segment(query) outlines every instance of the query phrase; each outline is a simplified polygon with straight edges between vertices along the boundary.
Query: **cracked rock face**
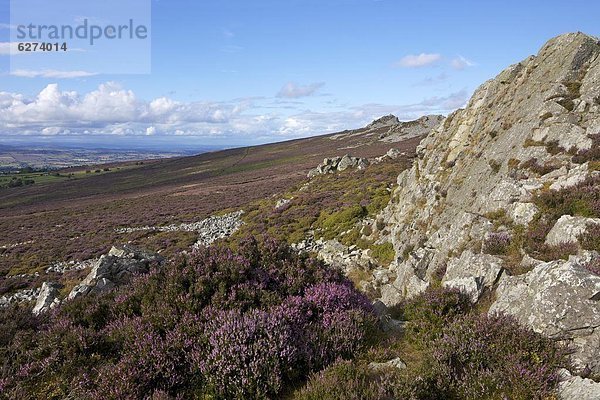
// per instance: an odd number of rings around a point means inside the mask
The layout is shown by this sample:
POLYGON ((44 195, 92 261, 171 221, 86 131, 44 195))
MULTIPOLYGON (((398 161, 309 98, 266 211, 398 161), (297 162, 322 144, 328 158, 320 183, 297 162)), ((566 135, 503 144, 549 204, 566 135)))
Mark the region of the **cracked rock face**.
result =
POLYGON ((485 289, 490 289, 497 281, 500 277, 503 270, 503 261, 496 256, 484 254, 475 254, 470 251, 464 251, 460 258, 454 258, 449 261, 442 283, 446 287, 458 289, 467 295, 473 303, 477 302, 483 293, 485 289))
POLYGON ((44 282, 42 286, 35 305, 32 312, 37 315, 41 313, 45 312, 59 305, 60 303, 59 297, 61 285, 56 283, 50 282, 44 282))
POLYGON ((591 273, 581 266, 582 257, 573 257, 568 261, 554 261, 540 264, 527 274, 518 276, 506 276, 502 278, 496 291, 496 300, 489 309, 489 314, 502 313, 514 316, 519 322, 537 332, 549 337, 565 341, 575 352, 572 357, 575 367, 581 370, 587 367, 600 374, 600 277, 591 273))
POLYGON ((417 149, 417 157, 412 168, 401 173, 390 203, 378 218, 388 223, 389 239, 396 251, 396 260, 391 267, 398 279, 381 289, 388 300, 414 296, 428 286, 435 271, 454 257, 460 258, 465 249, 476 252, 490 227, 488 215, 502 211, 517 224, 527 225, 535 216, 536 210, 532 200, 536 191, 545 188, 568 188, 595 174, 588 164, 572 164, 570 155, 547 151, 554 141, 575 149, 588 149, 591 143, 587 135, 600 131, 600 45, 597 39, 580 33, 560 35, 549 41, 537 54, 509 67, 493 79, 486 82, 476 90, 466 107, 451 114, 421 142, 417 149), (557 170, 542 176, 520 165, 532 160, 539 164, 556 166, 557 170), (424 272, 421 264, 415 272, 415 255, 421 256, 420 249, 426 252, 428 261, 424 272))

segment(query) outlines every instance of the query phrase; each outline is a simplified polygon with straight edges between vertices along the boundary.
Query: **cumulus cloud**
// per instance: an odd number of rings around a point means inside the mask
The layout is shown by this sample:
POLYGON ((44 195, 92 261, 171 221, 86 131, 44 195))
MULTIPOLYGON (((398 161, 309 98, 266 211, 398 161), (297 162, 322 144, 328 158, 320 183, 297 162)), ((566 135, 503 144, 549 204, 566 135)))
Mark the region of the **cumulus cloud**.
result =
POLYGON ((271 107, 273 98, 247 98, 224 102, 183 102, 167 97, 160 97, 147 101, 138 98, 133 91, 124 88, 113 82, 107 82, 86 93, 60 89, 59 84, 49 84, 33 98, 16 93, 0 92, 0 132, 6 135, 55 136, 62 135, 79 136, 94 135, 179 136, 191 136, 240 143, 250 140, 265 141, 314 135, 359 127, 382 115, 392 113, 405 120, 417 118, 425 114, 450 112, 466 103, 468 92, 464 90, 444 96, 434 97, 412 104, 399 105, 369 104, 355 106, 341 105, 334 107, 325 107, 319 111, 271 107))
POLYGON ((17 69, 19 70, 12 71, 11 75, 20 77, 35 78, 65 79, 76 78, 80 78, 93 76, 98 74, 94 73, 85 71, 69 71, 47 70, 37 71, 29 70, 25 70, 17 69))
POLYGON ((458 56, 451 61, 451 65, 453 69, 461 70, 466 69, 464 68, 475 66, 475 64, 471 61, 462 56, 458 56))
POLYGON ((281 88, 276 97, 283 98, 294 99, 298 98, 311 96, 315 94, 318 90, 324 86, 323 82, 314 83, 307 85, 299 85, 293 82, 289 82, 281 88))
POLYGON ((418 68, 427 66, 432 65, 440 61, 442 57, 440 54, 434 53, 422 53, 417 55, 408 55, 402 58, 397 64, 397 66, 407 68, 418 68))

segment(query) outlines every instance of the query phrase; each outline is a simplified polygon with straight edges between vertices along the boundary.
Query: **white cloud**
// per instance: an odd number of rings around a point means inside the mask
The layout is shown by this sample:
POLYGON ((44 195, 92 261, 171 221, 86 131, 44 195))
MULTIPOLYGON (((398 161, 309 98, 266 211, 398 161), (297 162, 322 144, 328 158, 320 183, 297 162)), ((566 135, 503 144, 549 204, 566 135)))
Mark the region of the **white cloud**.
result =
POLYGON ((55 136, 62 135, 81 136, 90 135, 191 136, 240 143, 251 139, 265 141, 313 135, 360 127, 380 116, 392 113, 404 120, 414 119, 426 114, 439 113, 446 114, 465 104, 469 93, 465 90, 443 96, 429 98, 417 103, 401 105, 373 104, 350 106, 345 104, 316 111, 297 108, 273 107, 273 98, 247 98, 224 102, 211 102, 207 101, 183 102, 167 97, 161 97, 147 101, 139 99, 133 91, 123 88, 114 82, 108 82, 87 93, 61 90, 58 84, 49 84, 34 97, 28 97, 18 93, 0 92, 0 132, 7 135, 55 136))
POLYGON ((422 53, 417 55, 408 55, 402 58, 397 64, 398 66, 408 68, 418 68, 428 66, 436 63, 440 61, 442 57, 440 54, 434 53, 422 53))
POLYGON ((464 57, 459 55, 459 56, 455 58, 451 61, 451 65, 454 69, 461 70, 466 69, 464 68, 475 66, 475 65, 476 64, 469 60, 464 57))
POLYGON ((65 79, 76 78, 80 78, 93 76, 98 74, 94 73, 85 71, 69 71, 47 70, 38 71, 28 70, 23 70, 19 69, 11 72, 11 75, 20 77, 35 78, 65 79))
POLYGON ((314 83, 307 85, 299 85, 293 82, 289 82, 281 88, 276 97, 294 99, 313 95, 321 88, 326 84, 324 82, 314 83))
POLYGON ((0 55, 14 55, 19 54, 18 49, 18 43, 14 42, 0 42, 0 55))

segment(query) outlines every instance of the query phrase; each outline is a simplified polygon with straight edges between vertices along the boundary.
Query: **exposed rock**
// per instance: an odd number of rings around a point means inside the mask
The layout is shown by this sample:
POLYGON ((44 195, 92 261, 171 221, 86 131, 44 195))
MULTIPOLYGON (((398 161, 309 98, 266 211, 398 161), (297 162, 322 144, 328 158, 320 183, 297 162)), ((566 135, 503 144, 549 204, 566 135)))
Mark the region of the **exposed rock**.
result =
POLYGON ((199 238, 193 248, 201 246, 207 246, 211 244, 215 241, 229 236, 237 231, 243 224, 241 217, 245 211, 240 210, 235 212, 223 215, 210 217, 198 222, 164 226, 149 226, 124 228, 114 229, 118 233, 129 233, 141 231, 175 232, 179 231, 192 232, 198 232, 199 238))
POLYGON ((276 210, 283 208, 285 206, 290 203, 293 198, 288 199, 286 198, 281 198, 283 199, 279 199, 276 204, 275 207, 276 210))
POLYGON ((567 147, 588 148, 591 142, 584 135, 600 129, 600 108, 594 100, 600 97, 600 45, 597 39, 580 33, 560 35, 548 42, 537 54, 511 66, 476 90, 466 107, 451 114, 420 143, 413 166, 399 175, 397 187, 388 206, 376 219, 387 222, 388 239, 393 243, 397 260, 390 268, 397 276, 395 281, 380 288, 386 303, 413 296, 428 287, 435 270, 446 264, 452 254, 462 254, 464 249, 475 248, 493 227, 490 215, 502 209, 517 224, 528 225, 536 212, 532 200, 537 190, 545 188, 556 189, 575 185, 592 174, 587 164, 572 164, 571 155, 559 149, 555 152, 554 138, 567 147), (564 170, 542 176, 519 166, 534 158, 538 165, 564 166, 564 170), (573 107, 563 107, 561 98, 573 101, 573 107), (586 112, 579 112, 581 101, 589 105, 586 112), (406 258, 407 248, 412 254, 406 258), (560 131, 564 137, 556 137, 560 131))
POLYGON ((59 305, 60 303, 59 296, 60 292, 59 291, 62 286, 60 284, 51 282, 44 282, 42 286, 35 305, 32 312, 37 315, 45 312, 59 305))
POLYGON ((370 163, 368 159, 351 156, 347 154, 341 157, 325 158, 324 160, 318 167, 308 172, 308 178, 312 178, 319 175, 323 175, 343 171, 350 168, 354 168, 363 169, 367 167, 370 163))
POLYGON ((532 203, 528 203, 516 202, 517 203, 510 204, 507 209, 508 215, 512 220, 515 224, 520 225, 528 226, 530 222, 534 219, 535 215, 539 212, 538 208, 532 203))
POLYGON ((400 124, 400 120, 395 116, 391 114, 382 117, 376 120, 369 124, 366 128, 371 129, 376 129, 384 127, 389 127, 394 126, 400 124))
POLYGON ((78 285, 72 289, 68 296, 69 300, 91 293, 99 293, 110 289, 119 284, 123 284, 134 275, 147 272, 151 263, 156 262, 161 264, 164 260, 160 255, 138 249, 128 245, 117 247, 112 247, 108 254, 103 256, 96 262, 88 276, 78 285))
POLYGON ((580 183, 584 181, 590 174, 588 167, 588 163, 583 164, 575 166, 557 178, 555 182, 550 185, 550 190, 558 190, 575 186, 580 183))
POLYGON ((378 363, 372 362, 368 364, 368 368, 375 372, 379 372, 391 369, 396 369, 401 370, 407 368, 406 364, 399 358, 396 358, 386 362, 378 363))
POLYGON ((556 223, 547 235, 545 243, 549 245, 558 245, 562 243, 578 243, 578 237, 586 233, 589 225, 596 224, 600 224, 600 219, 596 218, 575 217, 568 215, 563 215, 556 223))
POLYGON ((53 264, 46 268, 45 273, 58 273, 62 274, 66 272, 73 271, 77 271, 90 268, 97 262, 97 259, 90 259, 88 260, 80 261, 58 262, 53 264))
POLYGON ((496 300, 489 309, 489 314, 502 313, 514 316, 521 323, 549 337, 566 341, 575 351, 572 358, 576 369, 583 370, 586 366, 599 374, 600 367, 600 277, 590 273, 580 265, 586 260, 579 257, 573 257, 568 261, 559 260, 540 264, 527 274, 518 276, 506 276, 502 278, 496 291, 496 300))
POLYGON ((560 381, 558 385, 558 395, 560 400, 598 400, 600 397, 600 384, 590 379, 582 378, 578 376, 573 376, 567 369, 561 369, 559 372, 560 381))
POLYGON ((32 302, 36 300, 40 292, 41 288, 23 289, 16 292, 10 295, 5 295, 0 297, 0 307, 5 307, 17 303, 25 303, 32 302))
POLYGON ((473 303, 477 302, 483 293, 485 289, 490 289, 498 280, 503 270, 503 260, 493 255, 483 254, 475 254, 468 250, 463 252, 460 258, 452 258, 449 262, 442 282, 444 287, 454 288, 458 289, 469 297, 473 303))

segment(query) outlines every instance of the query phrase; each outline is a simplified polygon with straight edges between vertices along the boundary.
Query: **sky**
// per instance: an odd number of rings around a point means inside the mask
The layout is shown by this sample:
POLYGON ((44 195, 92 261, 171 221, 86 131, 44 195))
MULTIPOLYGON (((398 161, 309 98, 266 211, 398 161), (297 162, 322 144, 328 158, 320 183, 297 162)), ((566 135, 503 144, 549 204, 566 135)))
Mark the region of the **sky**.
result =
MULTIPOLYGON (((69 52, 79 61, 50 62, 62 56, 56 53, 27 69, 28 55, 15 55, 11 39, 11 1, 0 0, 0 142, 89 143, 123 144, 133 148, 158 143, 166 149, 183 145, 246 145, 286 140, 360 127, 390 112, 407 121, 428 114, 446 114, 464 106, 475 89, 508 66, 536 53, 547 40, 562 33, 580 31, 596 36, 600 35, 600 1, 512 1, 290 0, 145 0, 152 14, 146 60, 143 49, 119 50, 69 52), (134 59, 149 62, 142 74, 125 70, 134 59)), ((74 0, 42 1, 33 14, 36 18, 54 13, 57 2, 74 0)), ((111 10, 125 19, 133 11, 117 6, 111 10)))

